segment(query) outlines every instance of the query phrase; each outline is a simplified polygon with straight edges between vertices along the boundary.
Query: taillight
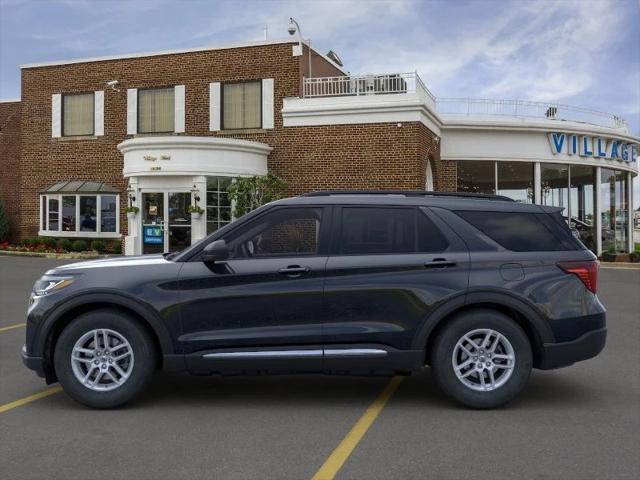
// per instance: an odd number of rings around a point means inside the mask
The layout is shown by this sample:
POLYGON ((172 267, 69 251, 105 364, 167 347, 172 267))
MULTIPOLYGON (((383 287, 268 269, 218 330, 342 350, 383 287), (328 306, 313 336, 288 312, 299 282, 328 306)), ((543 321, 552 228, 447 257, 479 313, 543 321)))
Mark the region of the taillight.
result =
POLYGON ((587 289, 594 293, 597 293, 597 281, 598 277, 599 261, 595 260, 591 261, 575 261, 561 262, 557 263, 558 267, 567 273, 575 274, 583 283, 587 289))

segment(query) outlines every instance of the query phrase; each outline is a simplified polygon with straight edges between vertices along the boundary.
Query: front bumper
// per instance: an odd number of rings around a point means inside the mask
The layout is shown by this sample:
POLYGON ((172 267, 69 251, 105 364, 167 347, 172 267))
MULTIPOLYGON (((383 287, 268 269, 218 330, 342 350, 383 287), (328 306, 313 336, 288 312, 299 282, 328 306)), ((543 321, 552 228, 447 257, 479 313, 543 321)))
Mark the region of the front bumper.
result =
POLYGON ((538 368, 545 370, 558 368, 570 365, 576 362, 595 357, 604 349, 606 343, 607 329, 602 328, 587 332, 575 340, 566 342, 554 343, 547 343, 543 345, 538 368))
POLYGON ((36 357, 27 355, 26 345, 23 345, 21 352, 22 361, 25 366, 30 369, 36 372, 38 376, 45 378, 44 361, 42 357, 36 357))

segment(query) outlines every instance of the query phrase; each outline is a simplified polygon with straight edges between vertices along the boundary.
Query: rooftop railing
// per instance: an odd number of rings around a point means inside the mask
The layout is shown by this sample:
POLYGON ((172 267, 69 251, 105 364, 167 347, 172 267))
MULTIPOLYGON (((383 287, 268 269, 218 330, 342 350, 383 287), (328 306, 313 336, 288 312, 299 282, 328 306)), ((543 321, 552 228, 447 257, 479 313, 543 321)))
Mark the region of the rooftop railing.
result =
POLYGON ((628 125, 624 119, 612 114, 595 110, 549 102, 539 102, 520 100, 504 100, 457 98, 436 98, 423 83, 417 72, 401 73, 305 78, 303 82, 303 98, 356 96, 418 93, 425 96, 431 107, 435 106, 438 114, 474 117, 507 117, 518 118, 560 120, 585 123, 628 131, 628 125))

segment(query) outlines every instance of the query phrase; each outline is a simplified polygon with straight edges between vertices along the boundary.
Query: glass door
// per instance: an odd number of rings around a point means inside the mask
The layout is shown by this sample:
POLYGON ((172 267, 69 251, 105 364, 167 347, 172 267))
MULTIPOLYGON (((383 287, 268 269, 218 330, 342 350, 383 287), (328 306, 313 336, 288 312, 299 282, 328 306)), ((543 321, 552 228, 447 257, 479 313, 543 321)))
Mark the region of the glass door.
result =
POLYGON ((168 192, 168 240, 167 251, 172 252, 182 250, 191 245, 191 214, 186 211, 191 202, 191 194, 187 192, 168 192))
POLYGON ((146 192, 142 194, 142 254, 155 254, 165 252, 165 193, 161 192, 146 193, 146 192))

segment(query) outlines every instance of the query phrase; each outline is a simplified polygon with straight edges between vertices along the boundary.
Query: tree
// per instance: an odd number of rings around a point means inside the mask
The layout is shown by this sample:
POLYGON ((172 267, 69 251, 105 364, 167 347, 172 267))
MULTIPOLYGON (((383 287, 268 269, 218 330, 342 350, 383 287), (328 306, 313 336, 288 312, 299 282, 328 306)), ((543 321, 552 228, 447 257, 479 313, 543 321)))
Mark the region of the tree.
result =
POLYGON ((282 198, 287 185, 287 183, 275 175, 270 172, 263 176, 243 177, 238 178, 228 186, 227 191, 229 199, 235 204, 233 215, 237 218, 265 204, 282 198))
POLYGON ((9 234, 9 223, 8 218, 5 207, 4 201, 0 196, 0 242, 8 240, 9 234))

